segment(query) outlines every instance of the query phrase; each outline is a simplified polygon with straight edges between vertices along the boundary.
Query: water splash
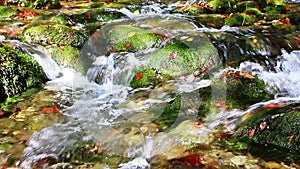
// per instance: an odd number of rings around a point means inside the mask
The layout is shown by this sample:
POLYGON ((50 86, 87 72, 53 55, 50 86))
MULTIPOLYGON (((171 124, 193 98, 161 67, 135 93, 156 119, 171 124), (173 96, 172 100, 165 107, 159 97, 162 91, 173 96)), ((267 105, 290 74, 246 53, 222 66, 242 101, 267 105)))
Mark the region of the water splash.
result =
POLYGON ((257 63, 249 62, 250 61, 244 62, 239 66, 242 71, 246 71, 258 76, 259 77, 264 80, 268 87, 270 88, 271 92, 277 93, 276 97, 288 96, 289 97, 299 97, 300 95, 300 78, 299 74, 300 70, 300 51, 294 51, 290 53, 289 53, 284 50, 282 50, 282 55, 277 58, 278 60, 276 66, 274 67, 275 71, 268 70, 264 67, 257 63))
POLYGON ((48 53, 44 47, 39 45, 35 45, 35 46, 15 40, 9 40, 4 42, 9 43, 10 43, 14 45, 17 49, 18 48, 26 53, 30 55, 40 64, 44 71, 48 79, 52 80, 61 76, 62 76, 62 72, 59 66, 58 65, 52 58, 48 53))

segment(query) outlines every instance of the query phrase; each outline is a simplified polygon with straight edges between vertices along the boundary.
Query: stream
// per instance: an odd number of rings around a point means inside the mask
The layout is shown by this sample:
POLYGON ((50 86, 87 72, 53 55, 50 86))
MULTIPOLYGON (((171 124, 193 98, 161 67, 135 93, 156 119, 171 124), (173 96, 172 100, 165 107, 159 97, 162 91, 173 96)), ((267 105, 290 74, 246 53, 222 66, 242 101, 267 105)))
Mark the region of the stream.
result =
MULTIPOLYGON (((173 6, 162 6, 157 3, 150 3, 142 7, 139 14, 131 12, 125 8, 117 10, 126 16, 106 24, 124 24, 137 25, 152 31, 167 35, 171 37, 180 34, 204 33, 208 35, 220 34, 238 40, 242 37, 260 38, 266 46, 260 47, 255 46, 251 49, 238 44, 226 43, 217 37, 212 37, 212 43, 222 49, 223 62, 228 63, 243 55, 250 57, 258 56, 254 59, 241 61, 237 67, 220 66, 206 78, 197 81, 181 78, 170 80, 158 87, 133 89, 130 85, 131 79, 135 78, 134 70, 142 65, 148 64, 144 59, 148 54, 156 50, 156 48, 147 49, 136 52, 111 52, 99 51, 94 45, 94 38, 101 30, 92 35, 81 51, 79 58, 86 63, 86 76, 71 68, 59 66, 41 46, 22 43, 17 40, 3 40, 3 42, 11 44, 34 57, 41 64, 49 80, 43 88, 48 88, 59 93, 54 97, 59 100, 58 105, 63 119, 52 123, 47 127, 33 133, 30 137, 18 165, 25 169, 38 168, 36 163, 45 163, 45 167, 51 166, 51 160, 59 162, 63 167, 63 163, 69 161, 74 147, 86 142, 93 142, 101 153, 103 159, 119 159, 114 161, 105 162, 93 168, 103 168, 138 169, 155 168, 155 164, 165 163, 163 158, 155 162, 156 157, 164 156, 168 159, 179 159, 187 155, 185 151, 191 149, 190 144, 209 145, 208 151, 204 147, 203 153, 214 154, 225 153, 221 145, 215 144, 214 137, 221 130, 226 133, 234 132, 246 115, 256 111, 267 105, 285 103, 300 103, 300 50, 280 49, 269 47, 270 41, 269 33, 257 32, 236 27, 223 26, 219 29, 215 28, 199 27, 193 30, 183 30, 177 25, 170 25, 171 28, 158 27, 147 25, 147 22, 159 18, 166 22, 173 19, 190 23, 195 26, 192 19, 182 14, 169 14, 173 6), (202 127, 195 127, 194 123, 200 118, 192 112, 199 109, 198 103, 202 101, 198 91, 211 85, 212 101, 215 97, 221 100, 226 100, 226 85, 223 83, 224 91, 217 90, 212 84, 212 79, 229 70, 247 72, 262 79, 267 86, 269 92, 274 94, 274 98, 253 104, 245 110, 220 108, 217 112, 210 110, 211 114, 203 118, 202 127), (153 121, 159 119, 168 103, 174 101, 180 94, 181 102, 180 114, 191 114, 187 116, 178 116, 168 128, 160 129, 153 121), (193 108, 187 109, 183 105, 188 105, 193 108)), ((222 168, 230 163, 239 164, 254 168, 263 165, 255 165, 262 162, 256 158, 240 155, 237 160, 232 156, 227 160, 219 161, 222 168), (248 162, 255 159, 257 162, 248 162)), ((214 166, 207 161, 208 166, 214 166)))

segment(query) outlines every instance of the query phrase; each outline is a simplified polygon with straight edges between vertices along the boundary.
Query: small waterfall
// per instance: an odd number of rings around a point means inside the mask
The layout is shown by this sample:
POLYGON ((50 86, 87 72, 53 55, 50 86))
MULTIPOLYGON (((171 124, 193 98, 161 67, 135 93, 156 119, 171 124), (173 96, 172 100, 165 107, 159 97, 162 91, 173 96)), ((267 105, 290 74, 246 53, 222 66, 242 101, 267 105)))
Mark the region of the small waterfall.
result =
POLYGON ((6 43, 10 43, 14 44, 16 48, 18 48, 26 53, 30 55, 40 64, 44 71, 46 75, 49 80, 52 80, 61 76, 62 76, 62 71, 58 65, 52 58, 48 53, 42 46, 38 45, 35 46, 20 42, 21 41, 11 40, 9 41, 5 41, 6 43))

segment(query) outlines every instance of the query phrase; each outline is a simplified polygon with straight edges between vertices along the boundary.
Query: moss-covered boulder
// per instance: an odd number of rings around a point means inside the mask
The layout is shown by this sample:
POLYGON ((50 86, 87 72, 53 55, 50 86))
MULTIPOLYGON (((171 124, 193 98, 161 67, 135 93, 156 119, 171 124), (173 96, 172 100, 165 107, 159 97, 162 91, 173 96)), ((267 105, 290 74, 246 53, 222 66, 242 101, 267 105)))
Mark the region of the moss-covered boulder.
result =
POLYGON ((169 79, 171 78, 167 75, 163 74, 161 74, 155 70, 150 68, 145 68, 143 69, 138 70, 130 83, 130 86, 135 89, 138 88, 145 88, 150 86, 154 87, 160 83, 169 79))
POLYGON ((7 19, 17 14, 16 10, 13 9, 9 6, 0 6, 0 20, 7 19))
POLYGON ((207 69, 212 69, 220 65, 222 59, 220 58, 217 50, 207 37, 201 33, 196 33, 192 34, 184 34, 177 36, 170 41, 166 46, 153 52, 145 57, 147 61, 147 66, 148 66, 162 73, 170 76, 174 78, 180 77, 180 76, 193 74, 197 69, 204 67, 207 69))
POLYGON ((112 50, 116 52, 119 51, 126 51, 135 52, 137 51, 159 46, 163 39, 161 35, 155 34, 156 33, 141 28, 135 27, 128 25, 114 25, 116 26, 111 27, 108 33, 112 46, 112 50))
POLYGON ((78 59, 78 58, 80 51, 78 48, 73 47, 69 45, 65 45, 67 46, 52 46, 47 48, 47 49, 49 53, 58 64, 62 66, 73 67, 75 66, 78 59))
POLYGON ((201 96, 202 100, 199 105, 199 111, 202 115, 212 115, 220 111, 220 108, 233 109, 246 109, 250 106, 256 103, 270 99, 273 96, 267 92, 266 86, 263 80, 246 72, 237 71, 233 70, 230 70, 225 72, 221 75, 217 77, 211 78, 211 85, 207 87, 199 89, 199 96, 201 96))
POLYGON ((295 103, 289 104, 286 102, 276 102, 272 103, 267 103, 257 110, 248 114, 244 115, 244 121, 236 132, 235 136, 238 140, 246 143, 250 146, 251 144, 250 152, 255 155, 260 156, 268 160, 279 161, 283 161, 289 163, 298 163, 300 159, 300 133, 299 129, 300 121, 299 103, 295 103))
POLYGON ((209 1, 206 5, 206 7, 212 10, 213 12, 218 13, 226 13, 230 12, 231 9, 235 9, 234 8, 236 4, 235 0, 213 0, 209 1))
POLYGON ((244 13, 238 13, 240 14, 235 14, 235 15, 231 17, 226 19, 225 22, 226 25, 231 26, 242 26, 251 25, 257 21, 258 20, 255 16, 246 14, 244 13))
POLYGON ((18 51, 8 46, 1 45, 0 50, 0 73, 1 77, 0 84, 0 102, 3 102, 6 98, 11 97, 22 92, 31 87, 34 87, 44 82, 45 82, 46 78, 42 68, 32 57, 24 53, 18 51))
POLYGON ((5 3, 7 5, 16 5, 24 7, 28 7, 38 9, 57 9, 61 7, 59 0, 6 0, 5 3))
POLYGON ((31 43, 37 43, 43 45, 50 45, 54 44, 61 45, 70 45, 74 47, 82 47, 84 43, 86 38, 80 32, 69 27, 64 25, 37 25, 39 26, 34 26, 30 27, 23 32, 22 37, 23 41, 31 43))
POLYGON ((104 10, 106 9, 91 9, 93 10, 89 10, 82 12, 81 12, 77 14, 70 15, 71 20, 77 23, 81 23, 83 24, 95 22, 105 22, 120 18, 123 14, 119 12, 108 12, 104 10))
MULTIPOLYGON (((270 95, 267 91, 266 85, 263 80, 246 72, 231 70, 229 70, 220 76, 221 79, 225 80, 226 88, 225 87, 226 93, 226 105, 231 107, 234 108, 245 109, 249 107, 250 105, 266 100, 270 99, 270 95)), ((214 81, 213 79, 212 84, 216 90, 220 89, 223 90, 225 89, 217 86, 221 84, 218 80, 214 81)))

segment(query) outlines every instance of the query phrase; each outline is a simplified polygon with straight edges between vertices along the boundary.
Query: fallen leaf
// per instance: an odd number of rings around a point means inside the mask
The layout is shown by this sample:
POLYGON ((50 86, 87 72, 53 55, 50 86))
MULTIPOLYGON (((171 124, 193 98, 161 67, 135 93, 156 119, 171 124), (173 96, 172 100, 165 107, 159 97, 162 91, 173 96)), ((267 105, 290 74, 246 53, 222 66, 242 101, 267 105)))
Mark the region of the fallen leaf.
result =
POLYGON ((139 79, 143 78, 144 75, 142 74, 138 74, 140 75, 137 75, 135 79, 137 80, 141 80, 139 79))
POLYGON ((251 137, 255 135, 255 130, 253 129, 249 131, 248 135, 251 137))
POLYGON ((288 104, 286 103, 282 102, 284 103, 271 103, 264 106, 264 108, 268 109, 271 108, 275 108, 282 107, 288 104))
POLYGON ((0 116, 4 115, 5 114, 4 111, 3 112, 0 108, 0 116))
POLYGON ((59 108, 56 106, 49 107, 45 106, 42 108, 42 112, 45 113, 55 113, 59 112, 59 108))

